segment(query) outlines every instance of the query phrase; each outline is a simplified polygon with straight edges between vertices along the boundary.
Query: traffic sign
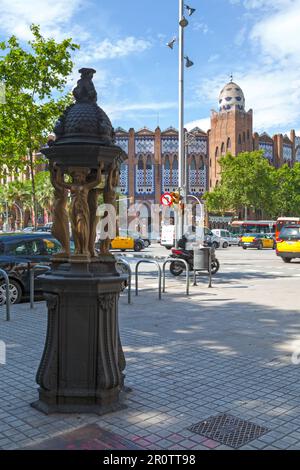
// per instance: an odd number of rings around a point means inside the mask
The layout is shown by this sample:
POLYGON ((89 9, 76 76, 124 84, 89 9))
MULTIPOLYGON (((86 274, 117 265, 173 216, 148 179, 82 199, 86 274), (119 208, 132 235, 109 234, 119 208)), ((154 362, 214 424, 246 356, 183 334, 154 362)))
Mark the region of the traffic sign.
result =
POLYGON ((162 195, 160 200, 162 205, 167 206, 171 206, 173 202, 173 198, 171 194, 167 192, 162 195))

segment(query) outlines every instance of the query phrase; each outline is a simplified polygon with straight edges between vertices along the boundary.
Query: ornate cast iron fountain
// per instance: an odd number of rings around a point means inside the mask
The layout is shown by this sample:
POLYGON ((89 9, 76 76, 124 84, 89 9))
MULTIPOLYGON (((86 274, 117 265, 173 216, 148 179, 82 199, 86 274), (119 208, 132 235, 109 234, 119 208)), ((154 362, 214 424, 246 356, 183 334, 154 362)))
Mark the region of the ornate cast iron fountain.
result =
POLYGON ((124 383, 125 360, 120 340, 118 322, 118 299, 123 279, 116 270, 114 257, 109 252, 110 239, 101 240, 101 254, 96 256, 95 245, 97 218, 96 214, 99 194, 103 192, 104 203, 115 205, 115 189, 118 182, 119 164, 128 157, 114 142, 114 131, 108 117, 97 104, 97 95, 92 79, 95 70, 84 68, 78 71, 82 74, 73 93, 76 102, 67 108, 57 123, 54 130, 56 138, 42 151, 49 160, 51 180, 55 192, 53 234, 62 244, 61 252, 53 256, 51 271, 41 277, 48 306, 48 326, 45 347, 37 374, 37 382, 39 386, 39 400, 31 405, 45 413, 58 412, 94 412, 102 414, 120 407, 119 395, 124 383), (73 254, 70 249, 69 221, 76 250, 73 254), (71 195, 71 204, 68 210, 68 195, 71 195))

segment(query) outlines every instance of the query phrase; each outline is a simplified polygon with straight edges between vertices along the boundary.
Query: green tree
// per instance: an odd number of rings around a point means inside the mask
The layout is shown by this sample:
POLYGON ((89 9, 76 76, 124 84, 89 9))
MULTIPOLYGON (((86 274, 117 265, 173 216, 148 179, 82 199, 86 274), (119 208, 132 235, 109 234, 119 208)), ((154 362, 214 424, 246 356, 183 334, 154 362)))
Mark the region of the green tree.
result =
POLYGON ((45 209, 50 213, 51 212, 54 199, 54 189, 51 183, 50 179, 50 175, 48 171, 42 171, 37 174, 35 180, 36 178, 36 191, 37 201, 40 206, 45 209))
POLYGON ((208 205, 212 211, 218 211, 233 210, 237 211, 242 208, 247 208, 261 211, 265 215, 271 215, 274 205, 274 195, 276 187, 275 172, 275 168, 271 166, 267 159, 263 155, 263 151, 255 151, 251 152, 244 152, 234 156, 228 154, 220 159, 221 175, 221 183, 210 193, 205 195, 208 205))
POLYGON ((296 162, 293 167, 290 167, 286 164, 282 166, 277 170, 275 175, 276 187, 275 195, 274 200, 274 210, 277 216, 300 216, 300 163, 296 162))
POLYGON ((33 24, 30 28, 34 39, 28 42, 27 47, 22 47, 15 36, 10 37, 7 42, 0 42, 0 50, 5 52, 0 58, 0 81, 5 82, 6 98, 6 104, 0 106, 0 166, 6 165, 10 170, 27 165, 29 160, 34 213, 36 214, 36 203, 34 169, 35 165, 41 162, 34 160, 34 155, 46 141, 46 138, 54 123, 71 99, 70 95, 62 95, 73 66, 70 53, 79 47, 70 39, 66 39, 59 43, 52 39, 46 39, 41 35, 39 26, 33 24))

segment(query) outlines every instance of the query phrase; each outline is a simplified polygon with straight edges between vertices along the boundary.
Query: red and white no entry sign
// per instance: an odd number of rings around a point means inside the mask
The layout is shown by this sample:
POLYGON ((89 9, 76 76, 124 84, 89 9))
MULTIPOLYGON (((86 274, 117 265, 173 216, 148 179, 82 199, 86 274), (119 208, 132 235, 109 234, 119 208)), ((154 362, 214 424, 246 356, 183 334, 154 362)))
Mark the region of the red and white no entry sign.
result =
POLYGON ((167 192, 162 195, 160 200, 162 205, 167 206, 171 206, 173 201, 173 198, 171 194, 167 192))

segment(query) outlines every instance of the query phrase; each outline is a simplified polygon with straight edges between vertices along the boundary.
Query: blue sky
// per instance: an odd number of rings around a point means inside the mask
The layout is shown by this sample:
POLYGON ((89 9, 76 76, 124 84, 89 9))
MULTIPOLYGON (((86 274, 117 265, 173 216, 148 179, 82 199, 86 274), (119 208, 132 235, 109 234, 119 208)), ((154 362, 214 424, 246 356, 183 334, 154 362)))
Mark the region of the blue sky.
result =
MULTIPOLYGON (((177 127, 178 119, 178 50, 176 45, 173 51, 166 47, 166 42, 177 34, 178 16, 178 0, 89 0, 85 1, 77 0, 0 0, 1 16, 0 34, 3 39, 13 33, 23 40, 29 39, 29 24, 33 22, 41 25, 42 34, 60 39, 70 36, 81 45, 81 51, 74 56, 75 72, 69 83, 71 89, 78 77, 77 69, 83 66, 90 66, 96 68, 95 83, 98 93, 98 102, 109 115, 115 127, 134 128, 138 129, 144 126, 154 129, 159 124, 162 129, 172 126, 177 127)), ((271 134, 278 132, 286 132, 293 128, 300 132, 300 0, 188 0, 189 4, 197 9, 185 31, 185 53, 194 61, 194 67, 185 70, 185 123, 190 127, 197 125, 205 130, 209 128, 210 109, 216 108, 219 92, 232 72, 235 80, 243 89, 246 100, 246 107, 254 109, 254 128, 258 131, 265 130, 271 134)))

